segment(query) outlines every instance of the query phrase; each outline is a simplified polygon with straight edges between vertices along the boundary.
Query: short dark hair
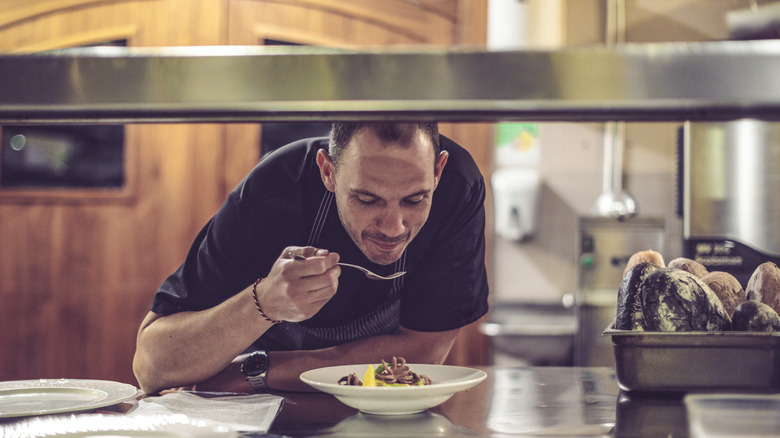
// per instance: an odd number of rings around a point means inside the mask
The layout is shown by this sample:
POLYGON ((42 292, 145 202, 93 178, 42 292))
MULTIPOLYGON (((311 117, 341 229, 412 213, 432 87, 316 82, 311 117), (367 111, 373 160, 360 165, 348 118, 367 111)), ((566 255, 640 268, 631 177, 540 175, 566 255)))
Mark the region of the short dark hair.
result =
POLYGON ((379 138, 389 143, 395 143, 404 146, 409 145, 413 135, 420 131, 429 137, 433 145, 434 159, 439 156, 441 149, 439 138, 438 123, 434 122, 428 123, 375 122, 337 122, 332 124, 329 145, 329 154, 336 168, 338 167, 342 152, 356 132, 363 128, 369 129, 379 138))

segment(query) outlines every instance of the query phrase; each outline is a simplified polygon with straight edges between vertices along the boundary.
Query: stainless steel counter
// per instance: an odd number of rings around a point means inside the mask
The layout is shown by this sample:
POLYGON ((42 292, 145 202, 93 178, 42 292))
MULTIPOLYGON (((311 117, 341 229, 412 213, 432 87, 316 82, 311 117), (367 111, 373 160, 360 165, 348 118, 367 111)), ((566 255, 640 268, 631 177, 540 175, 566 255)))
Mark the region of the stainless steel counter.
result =
POLYGON ((420 119, 450 121, 534 120, 539 121, 657 121, 759 119, 780 121, 780 40, 695 43, 628 44, 611 47, 578 47, 549 50, 502 52, 452 48, 411 51, 392 50, 351 52, 305 47, 244 47, 240 46, 155 48, 100 47, 31 54, 0 54, 0 123, 244 122, 317 120, 420 119))
MULTIPOLYGON (((330 394, 277 392, 285 400, 268 433, 244 432, 244 437, 318 437, 327 436, 350 437, 510 437, 514 436, 607 437, 688 437, 686 412, 681 393, 631 394, 619 391, 613 369, 606 367, 484 367, 488 377, 474 388, 456 394, 441 405, 419 414, 390 416, 364 414, 343 404, 330 394)), ((136 403, 132 401, 73 416, 69 414, 37 417, 0 419, 0 436, 19 436, 14 431, 51 429, 59 430, 87 431, 86 424, 99 427, 108 427, 123 423, 100 424, 100 417, 125 415, 136 403)), ((178 404, 177 415, 189 416, 187 409, 192 409, 191 422, 202 417, 202 409, 190 399, 189 404, 178 404)), ((225 421, 235 421, 234 410, 242 407, 225 407, 225 421)), ((214 393, 201 395, 207 398, 221 397, 214 393)))
POLYGON ((464 436, 495 437, 518 436, 614 436, 628 437, 665 436, 682 437, 687 436, 685 409, 680 395, 652 396, 630 396, 619 391, 612 368, 545 367, 515 368, 489 367, 487 379, 473 389, 455 395, 445 403, 424 413, 397 417, 363 414, 342 404, 330 395, 302 393, 281 393, 286 400, 270 431, 271 436, 360 436, 403 437, 438 436, 455 437, 464 436))

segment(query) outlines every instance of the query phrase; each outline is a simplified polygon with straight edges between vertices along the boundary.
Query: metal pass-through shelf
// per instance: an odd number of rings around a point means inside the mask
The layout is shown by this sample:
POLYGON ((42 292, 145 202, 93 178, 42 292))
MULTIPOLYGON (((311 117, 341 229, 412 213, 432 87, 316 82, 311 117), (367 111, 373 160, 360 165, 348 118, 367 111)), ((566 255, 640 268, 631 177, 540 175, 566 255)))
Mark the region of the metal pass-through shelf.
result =
POLYGON ((27 54, 0 54, 0 124, 59 123, 246 122, 276 121, 397 120, 408 118, 444 121, 491 121, 514 120, 555 121, 632 121, 729 120, 745 118, 780 121, 780 40, 691 43, 630 44, 608 47, 575 47, 563 49, 495 52, 466 48, 348 51, 307 47, 266 47, 228 46, 149 48, 100 47, 27 54))

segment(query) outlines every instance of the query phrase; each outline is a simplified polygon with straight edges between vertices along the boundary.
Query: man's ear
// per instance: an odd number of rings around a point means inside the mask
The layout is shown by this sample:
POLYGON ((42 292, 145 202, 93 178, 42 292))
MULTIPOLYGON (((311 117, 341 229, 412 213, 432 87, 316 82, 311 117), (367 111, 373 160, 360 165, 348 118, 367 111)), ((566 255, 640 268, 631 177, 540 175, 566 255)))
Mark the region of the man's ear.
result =
POLYGON ((319 168, 321 177, 326 189, 332 192, 335 192, 335 167, 329 153, 324 149, 319 149, 317 154, 316 161, 319 168))
POLYGON ((444 168, 447 162, 448 158, 448 151, 441 151, 436 161, 434 168, 434 190, 438 185, 444 168))

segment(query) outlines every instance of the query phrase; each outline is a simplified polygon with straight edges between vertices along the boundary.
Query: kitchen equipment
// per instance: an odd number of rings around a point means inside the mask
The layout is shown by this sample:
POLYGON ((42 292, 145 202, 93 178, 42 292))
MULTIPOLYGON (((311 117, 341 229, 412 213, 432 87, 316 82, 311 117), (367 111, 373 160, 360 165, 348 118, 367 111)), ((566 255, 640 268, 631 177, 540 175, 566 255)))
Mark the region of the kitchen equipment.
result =
POLYGON ((617 306, 617 292, 627 261, 632 254, 641 250, 653 249, 664 255, 666 247, 666 233, 663 219, 650 217, 617 218, 595 217, 583 217, 579 219, 578 238, 578 289, 576 301, 576 310, 578 322, 574 359, 575 365, 586 366, 614 366, 612 346, 608 339, 601 336, 604 330, 615 317, 617 306))
MULTIPOLYGON (((638 213, 636 203, 632 196, 623 187, 623 159, 625 132, 625 122, 608 121, 604 127, 604 172, 602 193, 598 198, 592 209, 593 214, 605 217, 614 217, 621 218, 634 216, 638 213)), ((608 48, 618 44, 625 43, 625 2, 621 0, 606 0, 607 12, 605 42, 608 48)))
POLYGON ((616 378, 621 389, 631 391, 685 392, 692 391, 729 391, 780 392, 780 332, 646 332, 614 330, 611 326, 603 332, 612 342, 614 349, 616 378))
POLYGON ((604 170, 602 194, 598 198, 593 207, 593 213, 600 216, 621 218, 635 216, 638 212, 638 208, 634 199, 623 187, 623 155, 625 132, 625 123, 619 122, 609 122, 605 124, 604 143, 604 170))
POLYGON ((747 394, 694 394, 684 397, 689 423, 689 433, 692 438, 741 437, 745 438, 756 437, 777 437, 780 433, 780 396, 747 394))
MULTIPOLYGON (((563 300, 559 303, 543 303, 498 301, 493 303, 488 320, 480 325, 480 331, 488 337, 488 345, 493 365, 554 366, 571 366, 573 362, 574 339, 577 331, 575 312, 572 303, 563 300)), ((569 295, 565 296, 573 301, 573 297, 569 295)))
POLYGON ((717 270, 731 273, 745 286, 755 268, 763 262, 770 261, 780 264, 780 124, 747 119, 728 122, 710 123, 686 123, 683 128, 680 143, 683 158, 681 168, 683 211, 683 255, 701 263, 711 271, 717 270))
POLYGON ((643 121, 730 120, 747 116, 780 121, 780 40, 675 43, 621 44, 610 47, 583 46, 544 50, 490 52, 468 48, 403 51, 389 49, 358 52, 309 46, 131 47, 98 47, 0 56, 0 124, 71 123, 249 122, 272 121, 399 120, 408 119, 469 122, 506 120, 563 121, 643 121))
POLYGON ((662 393, 630 392, 621 390, 617 397, 615 417, 615 426, 612 437, 678 437, 685 436, 682 432, 687 431, 688 427, 685 407, 679 393, 662 393))
POLYGON ((729 11, 726 15, 726 21, 730 38, 736 40, 777 39, 780 35, 780 3, 768 3, 763 5, 759 8, 755 0, 749 0, 750 8, 729 11))
POLYGON ((362 271, 367 278, 377 280, 389 280, 397 278, 403 275, 405 275, 406 271, 400 271, 386 276, 382 276, 371 271, 361 266, 346 263, 338 262, 337 264, 341 266, 353 268, 362 271))

